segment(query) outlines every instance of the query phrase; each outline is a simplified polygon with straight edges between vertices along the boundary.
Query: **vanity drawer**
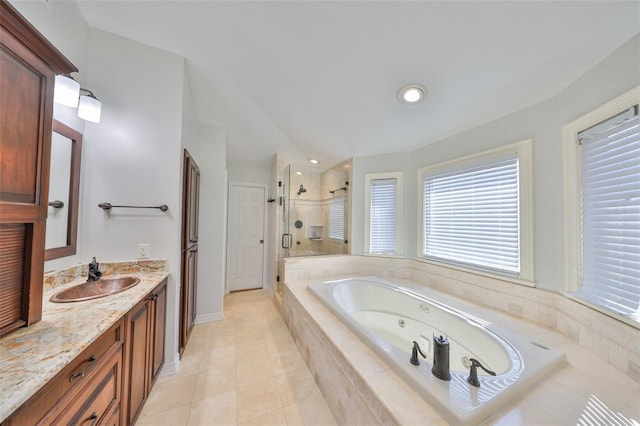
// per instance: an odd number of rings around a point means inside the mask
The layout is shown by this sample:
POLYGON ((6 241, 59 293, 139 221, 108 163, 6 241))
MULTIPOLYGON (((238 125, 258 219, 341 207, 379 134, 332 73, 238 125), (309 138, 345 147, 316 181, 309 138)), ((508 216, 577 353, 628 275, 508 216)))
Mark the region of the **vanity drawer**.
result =
POLYGON ((123 320, 119 321, 103 334, 78 356, 71 361, 68 365, 6 420, 2 425, 48 424, 58 417, 62 410, 77 399, 81 399, 78 394, 84 387, 85 383, 91 382, 95 383, 94 378, 99 370, 108 363, 116 353, 121 357, 123 339, 123 320))
POLYGON ((102 365, 97 367, 96 372, 92 379, 81 389, 79 393, 54 421, 54 425, 90 425, 105 424, 112 420, 112 415, 119 409, 121 388, 122 349, 121 347, 102 365))

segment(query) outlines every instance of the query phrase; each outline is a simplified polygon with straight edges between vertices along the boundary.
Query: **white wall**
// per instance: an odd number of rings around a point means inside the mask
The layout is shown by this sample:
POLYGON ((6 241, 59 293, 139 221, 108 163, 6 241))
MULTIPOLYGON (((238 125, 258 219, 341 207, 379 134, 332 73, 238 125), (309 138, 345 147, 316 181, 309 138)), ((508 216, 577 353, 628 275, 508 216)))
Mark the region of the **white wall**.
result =
POLYGON ((223 299, 225 288, 227 188, 226 153, 226 132, 223 128, 200 124, 199 129, 200 144, 198 148, 192 152, 200 168, 201 176, 200 191, 198 277, 196 317, 196 323, 222 319, 223 315, 223 299))
POLYGON ((229 164, 228 167, 228 180, 230 181, 246 183, 254 183, 266 185, 269 187, 271 184, 271 169, 269 168, 254 167, 229 164))
POLYGON ((354 159, 354 213, 353 226, 354 254, 362 253, 363 189, 365 173, 399 170, 405 170, 405 221, 404 230, 406 257, 417 257, 416 231, 418 222, 417 169, 424 166, 467 155, 527 139, 533 139, 534 169, 534 213, 535 279, 539 287, 558 292, 564 290, 564 215, 562 127, 568 123, 634 87, 640 83, 640 35, 637 35, 563 91, 553 98, 483 125, 421 148, 407 154, 387 155, 354 159))
POLYGON ((180 262, 181 184, 181 134, 184 62, 181 57, 96 29, 90 29, 88 84, 103 102, 101 123, 86 123, 84 135, 82 188, 80 200, 83 210, 83 223, 79 233, 82 244, 82 262, 89 261, 93 255, 100 261, 134 260, 137 256, 137 243, 150 244, 150 258, 168 259, 169 277, 168 288, 166 365, 171 365, 176 361, 177 351, 180 262), (97 208, 100 202, 128 205, 168 205, 169 211, 150 210, 114 209, 109 213, 97 208))

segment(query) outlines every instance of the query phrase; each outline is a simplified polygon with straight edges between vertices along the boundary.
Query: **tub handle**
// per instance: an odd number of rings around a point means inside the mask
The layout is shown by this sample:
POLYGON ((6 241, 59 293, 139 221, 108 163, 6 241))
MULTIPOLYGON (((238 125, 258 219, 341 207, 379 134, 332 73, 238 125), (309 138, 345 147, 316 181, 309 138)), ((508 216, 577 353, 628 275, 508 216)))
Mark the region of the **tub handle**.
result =
POLYGON ((424 354, 420 348, 419 344, 415 341, 413 341, 413 345, 412 354, 410 361, 413 365, 417 365, 416 366, 420 364, 418 357, 418 353, 424 358, 426 359, 426 355, 424 354))
POLYGON ((485 368, 476 358, 471 358, 469 361, 471 362, 470 373, 469 377, 467 379, 468 383, 475 387, 480 387, 480 383, 477 376, 477 367, 481 368, 487 373, 495 377, 496 373, 485 368))

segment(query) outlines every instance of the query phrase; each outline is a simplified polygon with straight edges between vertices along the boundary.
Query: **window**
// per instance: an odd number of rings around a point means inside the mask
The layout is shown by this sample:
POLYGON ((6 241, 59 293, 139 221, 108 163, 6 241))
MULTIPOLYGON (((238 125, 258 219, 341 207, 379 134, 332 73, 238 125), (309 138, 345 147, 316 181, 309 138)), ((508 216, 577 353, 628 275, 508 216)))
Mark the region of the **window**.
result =
POLYGON ((567 218, 568 239, 567 250, 573 251, 567 258, 569 281, 574 296, 600 307, 636 320, 640 319, 640 125, 637 104, 629 106, 629 101, 637 103, 640 91, 635 91, 635 97, 627 94, 569 125, 565 129, 565 147, 570 158, 567 191, 574 196, 569 199, 568 214, 576 216, 567 218))
POLYGON ((365 174, 365 251, 370 254, 395 255, 401 254, 401 228, 402 206, 402 172, 391 173, 365 174))
POLYGON ((345 236, 344 230, 345 216, 344 218, 345 210, 345 198, 341 196, 330 199, 331 201, 329 215, 329 238, 344 240, 345 236))
POLYGON ((531 141, 526 141, 497 150, 425 168, 419 171, 422 203, 422 237, 420 251, 425 259, 459 267, 471 269, 532 282, 532 230, 530 213, 532 209, 531 172, 531 141))

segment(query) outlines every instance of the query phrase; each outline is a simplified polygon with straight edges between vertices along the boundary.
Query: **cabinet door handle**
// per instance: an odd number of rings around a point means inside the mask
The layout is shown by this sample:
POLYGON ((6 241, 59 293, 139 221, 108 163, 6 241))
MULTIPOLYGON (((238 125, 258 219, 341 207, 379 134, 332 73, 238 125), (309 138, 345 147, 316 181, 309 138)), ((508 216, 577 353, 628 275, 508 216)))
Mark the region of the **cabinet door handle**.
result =
POLYGON ((76 379, 76 378, 85 376, 88 371, 90 368, 92 363, 96 361, 96 359, 97 359, 95 355, 91 355, 89 359, 85 362, 89 363, 89 366, 85 369, 76 372, 71 375, 69 379, 70 382, 76 379))
POLYGON ((93 412, 91 416, 90 415, 89 420, 91 420, 90 426, 95 426, 95 425, 97 422, 99 417, 98 416, 96 412, 93 412))

